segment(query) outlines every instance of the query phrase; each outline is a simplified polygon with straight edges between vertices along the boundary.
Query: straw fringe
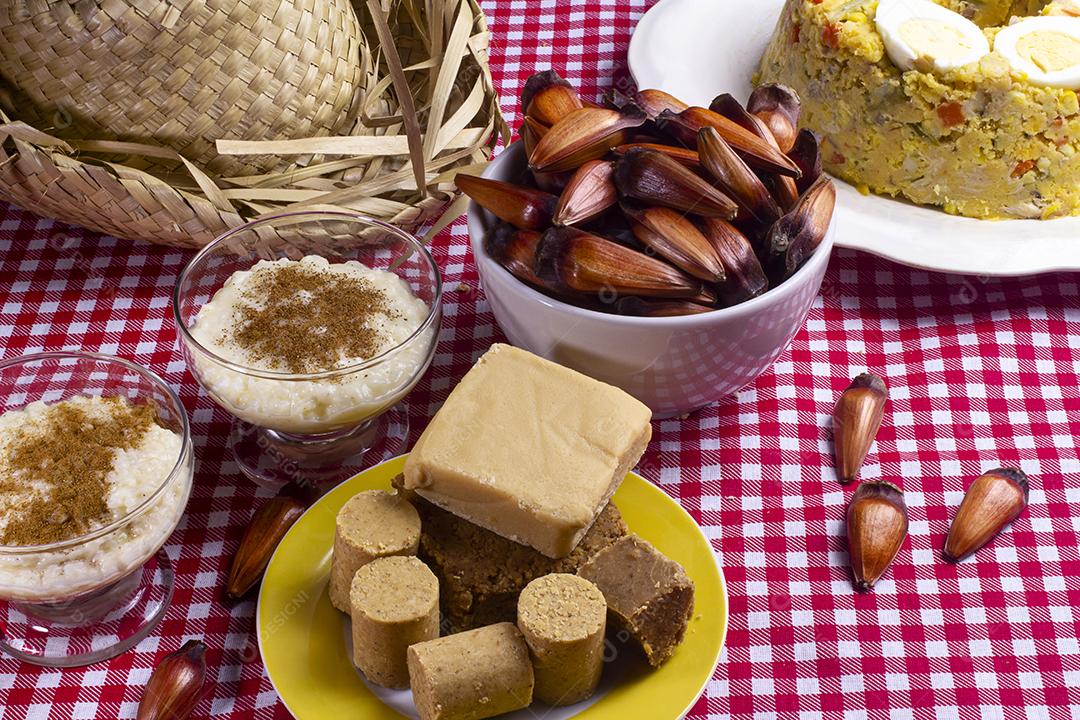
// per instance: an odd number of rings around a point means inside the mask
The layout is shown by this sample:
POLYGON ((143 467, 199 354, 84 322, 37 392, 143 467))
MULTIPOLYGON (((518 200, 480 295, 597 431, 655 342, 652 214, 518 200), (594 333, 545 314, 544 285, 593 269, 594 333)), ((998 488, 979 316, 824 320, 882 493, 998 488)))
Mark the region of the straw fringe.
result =
MULTIPOLYGON (((191 156, 192 141, 167 142, 132 125, 131 132, 80 135, 86 126, 75 122, 63 132, 55 131, 44 105, 20 101, 33 94, 17 84, 7 113, 0 109, 0 198, 42 214, 113 235, 184 247, 200 247, 231 227, 265 214, 308 209, 349 210, 366 213, 413 231, 426 224, 446 225, 450 218, 438 219, 444 207, 459 215, 464 205, 454 201, 453 177, 459 169, 485 163, 497 138, 509 139, 487 63, 489 37, 486 22, 476 0, 354 0, 348 9, 357 25, 354 48, 348 17, 330 0, 314 0, 320 11, 348 40, 329 44, 347 56, 355 49, 356 83, 337 80, 347 72, 338 54, 325 59, 334 107, 345 110, 321 112, 322 127, 305 133, 264 131, 262 135, 240 137, 223 129, 207 155, 191 156)), ((176 1, 136 3, 99 0, 81 5, 79 23, 122 6, 125 19, 135 14, 166 29, 188 26, 185 5, 178 16, 167 16, 160 8, 176 6, 176 1)), ((13 17, 6 28, 0 15, 0 73, 10 80, 13 17)), ((69 3, 48 3, 55 24, 38 22, 39 29, 73 22, 69 3)), ((203 90, 237 78, 224 66, 200 81, 203 90)), ((186 67, 177 53, 155 56, 154 62, 178 74, 186 67)), ((91 47, 77 47, 76 59, 94 50, 97 64, 106 63, 102 37, 91 47)), ((128 117, 146 104, 137 100, 132 107, 109 106, 118 118, 128 117)), ((187 127, 210 127, 207 114, 197 115, 187 127)), ((223 7, 221 0, 208 0, 190 7, 223 7)), ((252 31, 266 26, 257 20, 238 24, 252 31)), ((294 0, 281 0, 282 12, 293 12, 294 0)), ((160 52, 160 44, 150 43, 140 50, 160 52)))

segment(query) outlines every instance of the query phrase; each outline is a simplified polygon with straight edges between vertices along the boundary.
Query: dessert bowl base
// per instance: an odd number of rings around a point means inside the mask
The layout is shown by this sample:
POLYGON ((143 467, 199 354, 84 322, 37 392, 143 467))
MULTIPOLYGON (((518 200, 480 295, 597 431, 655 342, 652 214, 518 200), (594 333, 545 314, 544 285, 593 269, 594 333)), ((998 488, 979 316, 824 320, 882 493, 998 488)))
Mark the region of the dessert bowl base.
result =
POLYGON ((129 575, 104 588, 70 600, 38 603, 0 601, 0 650, 27 663, 49 667, 78 667, 90 665, 118 656, 137 644, 150 633, 165 614, 174 591, 174 569, 164 550, 159 550, 149 561, 129 575))
POLYGON ((325 491, 365 469, 403 452, 409 433, 409 419, 405 407, 400 405, 353 428, 319 435, 297 435, 259 427, 238 419, 233 420, 228 443, 242 472, 256 484, 277 491, 289 484, 325 491))

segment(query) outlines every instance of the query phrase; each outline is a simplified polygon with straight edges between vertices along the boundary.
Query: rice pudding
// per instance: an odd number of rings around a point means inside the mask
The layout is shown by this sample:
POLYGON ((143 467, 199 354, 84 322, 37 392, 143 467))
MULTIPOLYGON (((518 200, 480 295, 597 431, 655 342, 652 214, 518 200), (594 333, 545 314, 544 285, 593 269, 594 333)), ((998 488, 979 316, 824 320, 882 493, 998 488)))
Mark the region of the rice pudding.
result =
POLYGON ((131 403, 124 397, 76 396, 50 405, 40 401, 0 414, 0 570, 0 597, 10 600, 38 602, 64 601, 109 585, 139 568, 162 546, 177 525, 185 507, 191 484, 191 454, 181 435, 157 424, 153 405, 131 403), (126 523, 90 541, 77 540, 125 518, 155 494, 180 462, 185 466, 152 503, 126 523), (64 549, 36 551, 32 547, 74 541, 64 549))
POLYGON ((189 329, 193 338, 208 351, 237 367, 230 367, 203 353, 193 353, 194 367, 207 391, 235 416, 260 427, 300 434, 317 434, 355 426, 397 403, 407 393, 426 362, 434 329, 430 326, 410 342, 406 342, 426 322, 431 310, 398 275, 353 261, 334 263, 312 254, 299 260, 261 260, 248 270, 235 272, 200 310, 189 329), (365 370, 349 373, 346 369, 392 351, 384 360, 365 370), (302 376, 344 370, 339 374, 308 379, 302 376), (273 374, 293 375, 279 378, 273 374))

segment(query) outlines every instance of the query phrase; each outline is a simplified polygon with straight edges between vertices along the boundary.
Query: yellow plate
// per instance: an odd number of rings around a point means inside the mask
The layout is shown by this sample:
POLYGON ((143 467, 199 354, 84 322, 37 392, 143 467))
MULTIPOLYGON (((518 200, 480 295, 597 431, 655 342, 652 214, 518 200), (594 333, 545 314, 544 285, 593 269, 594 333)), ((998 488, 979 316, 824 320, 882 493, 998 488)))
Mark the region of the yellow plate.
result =
MULTIPOLYGON (((336 513, 356 493, 371 489, 390 489, 390 480, 402 470, 405 456, 378 465, 346 481, 318 501, 297 522, 281 542, 266 571, 258 599, 257 623, 259 646, 270 679, 291 713, 300 720, 323 720, 335 717, 369 720, 399 720, 402 716, 381 702, 366 686, 348 657, 342 615, 330 605, 327 589, 336 513)), ((656 546, 664 554, 682 564, 696 585, 696 607, 685 641, 672 659, 656 671, 634 673, 572 717, 590 720, 623 720, 637 717, 664 720, 680 718, 695 704, 718 663, 727 625, 727 597, 723 578, 709 544, 692 518, 661 490, 631 472, 613 498, 630 529, 656 546)))

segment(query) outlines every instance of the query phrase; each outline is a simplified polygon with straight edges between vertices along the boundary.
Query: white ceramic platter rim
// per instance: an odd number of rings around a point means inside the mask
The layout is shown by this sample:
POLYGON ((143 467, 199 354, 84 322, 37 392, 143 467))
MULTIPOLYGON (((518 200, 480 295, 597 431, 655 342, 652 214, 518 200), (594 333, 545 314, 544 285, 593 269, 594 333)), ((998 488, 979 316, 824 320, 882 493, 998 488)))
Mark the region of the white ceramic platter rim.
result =
MULTIPOLYGON (((944 212, 878 196, 864 196, 849 184, 838 180, 837 246, 863 250, 909 266, 931 270, 989 276, 1019 276, 1064 270, 1080 270, 1080 219, 982 221, 948 215, 944 212)), ((708 106, 714 96, 727 91, 744 100, 750 93, 752 75, 775 26, 785 0, 661 0, 640 20, 631 40, 628 66, 638 86, 661 88, 687 101, 708 106)))

